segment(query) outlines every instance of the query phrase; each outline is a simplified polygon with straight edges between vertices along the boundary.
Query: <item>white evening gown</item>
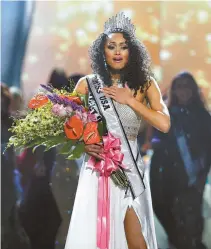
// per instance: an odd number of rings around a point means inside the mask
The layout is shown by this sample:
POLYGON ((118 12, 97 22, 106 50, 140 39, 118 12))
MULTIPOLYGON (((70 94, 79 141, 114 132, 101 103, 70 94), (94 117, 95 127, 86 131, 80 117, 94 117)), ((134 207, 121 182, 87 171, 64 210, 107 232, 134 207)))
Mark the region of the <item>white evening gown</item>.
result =
MULTIPOLYGON (((97 249, 96 243, 97 239, 96 237, 97 231, 96 232, 97 224, 97 206, 98 184, 98 173, 86 167, 88 166, 85 159, 81 170, 72 216, 66 242, 65 249, 97 249)), ((110 194, 110 238, 109 249, 128 249, 124 228, 124 219, 128 206, 132 206, 134 209, 139 219, 142 228, 142 232, 146 242, 148 249, 157 249, 157 245, 155 233, 150 189, 149 184, 148 175, 145 173, 144 180, 145 186, 146 188, 144 192, 134 200, 130 196, 125 198, 125 191, 114 185, 113 181, 109 178, 110 194)), ((127 106, 121 105, 116 103, 116 107, 128 138, 137 136, 140 124, 140 120, 132 110, 127 106), (130 127, 126 126, 130 123, 130 127)), ((137 139, 129 140, 135 159, 137 154, 137 139)))

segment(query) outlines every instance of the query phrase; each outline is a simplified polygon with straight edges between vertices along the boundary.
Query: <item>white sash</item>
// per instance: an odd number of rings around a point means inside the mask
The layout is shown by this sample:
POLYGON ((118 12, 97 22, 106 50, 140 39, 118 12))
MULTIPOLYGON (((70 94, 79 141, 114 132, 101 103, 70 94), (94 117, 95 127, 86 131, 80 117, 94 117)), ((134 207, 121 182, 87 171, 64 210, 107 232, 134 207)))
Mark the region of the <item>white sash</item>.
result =
POLYGON ((103 117, 105 118, 108 131, 112 133, 115 137, 120 138, 121 142, 121 151, 124 155, 123 164, 128 168, 124 172, 129 180, 131 192, 134 199, 138 196, 144 191, 145 187, 143 181, 143 171, 144 167, 143 162, 140 157, 140 154, 138 157, 137 164, 134 157, 128 140, 125 134, 121 121, 118 116, 118 114, 112 100, 104 95, 100 90, 104 85, 102 81, 96 76, 87 77, 87 81, 89 89, 90 94, 89 103, 90 111, 93 113, 98 114, 98 121, 103 117))

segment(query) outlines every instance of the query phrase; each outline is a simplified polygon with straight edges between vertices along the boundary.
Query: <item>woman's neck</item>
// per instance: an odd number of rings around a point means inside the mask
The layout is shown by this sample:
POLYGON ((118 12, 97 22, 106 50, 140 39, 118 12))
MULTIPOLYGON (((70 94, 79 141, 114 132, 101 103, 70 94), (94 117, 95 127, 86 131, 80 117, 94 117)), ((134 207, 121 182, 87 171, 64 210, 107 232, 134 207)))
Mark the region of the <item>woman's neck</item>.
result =
POLYGON ((120 83, 121 79, 121 75, 119 74, 111 74, 111 79, 112 85, 118 85, 120 83))
POLYGON ((121 75, 119 74, 117 74, 111 73, 111 79, 116 80, 120 80, 121 79, 121 75))

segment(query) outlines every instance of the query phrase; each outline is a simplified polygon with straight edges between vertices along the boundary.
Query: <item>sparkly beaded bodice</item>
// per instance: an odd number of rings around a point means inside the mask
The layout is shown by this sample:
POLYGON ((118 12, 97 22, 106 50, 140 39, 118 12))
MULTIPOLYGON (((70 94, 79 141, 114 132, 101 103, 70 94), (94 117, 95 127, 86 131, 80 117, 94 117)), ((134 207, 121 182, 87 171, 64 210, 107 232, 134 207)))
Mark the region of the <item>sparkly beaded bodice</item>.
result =
MULTIPOLYGON (((113 103, 115 107, 117 112, 120 119, 126 135, 129 141, 135 141, 137 138, 139 131, 141 123, 141 118, 133 111, 134 110, 127 105, 125 105, 121 104, 115 101, 113 101, 113 103)), ((93 97, 91 93, 89 96, 89 100, 90 110, 92 110, 93 104, 93 97)), ((123 86, 123 84, 121 82, 117 84, 118 88, 122 88, 123 86)))
POLYGON ((120 119, 124 128, 126 136, 127 136, 128 140, 136 140, 140 128, 141 120, 141 119, 129 106, 125 105, 119 103, 114 101, 114 104, 118 113, 120 119))

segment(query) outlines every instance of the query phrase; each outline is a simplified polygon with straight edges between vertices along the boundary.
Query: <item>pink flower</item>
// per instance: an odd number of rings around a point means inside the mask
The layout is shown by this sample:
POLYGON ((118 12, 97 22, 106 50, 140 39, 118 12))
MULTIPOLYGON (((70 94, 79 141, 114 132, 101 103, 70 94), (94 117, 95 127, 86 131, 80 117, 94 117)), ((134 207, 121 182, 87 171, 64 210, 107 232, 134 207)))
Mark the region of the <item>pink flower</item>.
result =
POLYGON ((95 115, 90 113, 88 113, 87 116, 87 122, 97 122, 97 119, 95 115))
POLYGON ((52 108, 52 113, 58 116, 63 117, 67 115, 67 112, 64 106, 63 105, 55 104, 52 108))
POLYGON ((66 108, 65 106, 65 109, 67 113, 67 115, 71 115, 73 111, 72 107, 71 106, 67 106, 66 108))
POLYGON ((90 113, 91 112, 84 112, 76 111, 76 115, 81 119, 84 124, 91 122, 97 122, 97 119, 95 115, 90 113))
POLYGON ((88 123, 87 122, 87 113, 85 112, 76 111, 76 115, 81 119, 84 124, 88 123))

